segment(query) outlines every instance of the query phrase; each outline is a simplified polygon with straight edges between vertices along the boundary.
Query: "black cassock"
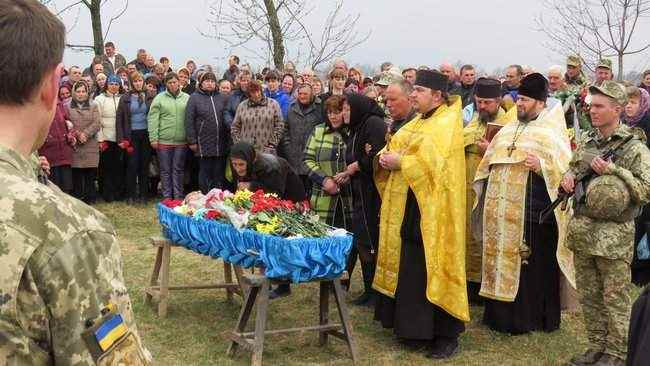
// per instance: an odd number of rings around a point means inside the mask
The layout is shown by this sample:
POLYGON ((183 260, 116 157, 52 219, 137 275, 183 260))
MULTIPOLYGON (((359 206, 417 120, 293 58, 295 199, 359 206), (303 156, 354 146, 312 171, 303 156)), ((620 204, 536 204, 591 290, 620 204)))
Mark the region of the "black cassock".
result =
POLYGON ((543 223, 539 225, 539 213, 551 203, 544 180, 541 176, 531 172, 527 187, 526 201, 524 239, 531 250, 530 256, 527 260, 528 264, 522 264, 521 268, 519 288, 514 302, 506 302, 489 299, 485 299, 485 308, 483 322, 492 329, 501 332, 515 334, 527 333, 533 331, 542 331, 549 332, 559 329, 561 312, 560 303, 560 270, 556 258, 558 235, 556 220, 553 214, 543 223))
POLYGON ((393 328, 396 336, 401 339, 428 341, 437 337, 456 338, 465 328, 464 323, 450 315, 441 308, 428 301, 426 294, 427 276, 423 242, 420 227, 421 214, 413 191, 409 189, 401 231, 402 245, 397 287, 394 299, 379 293, 376 305, 374 318, 386 328, 393 328))
POLYGON ((635 302, 632 308, 629 331, 627 360, 627 366, 640 366, 647 365, 650 360, 650 286, 647 286, 640 296, 635 302))

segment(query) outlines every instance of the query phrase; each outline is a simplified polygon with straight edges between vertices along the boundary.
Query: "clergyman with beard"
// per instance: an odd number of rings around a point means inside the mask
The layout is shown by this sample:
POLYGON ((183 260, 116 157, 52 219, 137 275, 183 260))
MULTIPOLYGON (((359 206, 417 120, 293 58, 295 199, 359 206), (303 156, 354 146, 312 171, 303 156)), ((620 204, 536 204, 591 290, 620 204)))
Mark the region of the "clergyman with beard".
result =
POLYGON ((482 271, 480 296, 486 298, 483 322, 493 330, 505 333, 520 334, 536 331, 552 332, 560 327, 560 281, 563 274, 574 286, 575 278, 571 253, 564 245, 563 236, 559 231, 565 227, 566 213, 559 208, 541 223, 540 214, 556 197, 563 174, 567 171, 571 157, 571 150, 568 137, 565 132, 565 122, 561 103, 553 98, 548 100, 548 80, 538 72, 522 78, 516 105, 518 121, 505 125, 491 141, 476 172, 473 187, 479 198, 474 213, 482 227, 475 226, 475 236, 482 239, 482 271))
POLYGON ((507 113, 501 106, 501 84, 498 80, 490 78, 479 78, 476 82, 474 99, 476 108, 471 120, 463 130, 465 151, 467 199, 466 204, 467 210, 466 233, 466 263, 468 294, 470 302, 475 303, 481 302, 478 292, 480 288, 482 261, 482 252, 480 240, 475 240, 471 234, 471 215, 476 195, 472 189, 472 185, 477 168, 489 144, 486 135, 488 123, 503 125, 516 119, 515 109, 511 109, 511 113, 507 113))

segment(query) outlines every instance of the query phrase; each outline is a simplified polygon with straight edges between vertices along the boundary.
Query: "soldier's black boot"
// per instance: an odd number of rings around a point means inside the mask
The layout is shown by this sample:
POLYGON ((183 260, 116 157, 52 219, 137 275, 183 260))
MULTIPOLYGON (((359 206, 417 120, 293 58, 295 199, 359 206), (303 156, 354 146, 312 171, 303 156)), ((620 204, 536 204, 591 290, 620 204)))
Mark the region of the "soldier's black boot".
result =
POLYGON ((593 365, 600 360, 603 355, 602 351, 595 350, 590 348, 583 354, 574 356, 569 362, 569 366, 578 366, 593 365))

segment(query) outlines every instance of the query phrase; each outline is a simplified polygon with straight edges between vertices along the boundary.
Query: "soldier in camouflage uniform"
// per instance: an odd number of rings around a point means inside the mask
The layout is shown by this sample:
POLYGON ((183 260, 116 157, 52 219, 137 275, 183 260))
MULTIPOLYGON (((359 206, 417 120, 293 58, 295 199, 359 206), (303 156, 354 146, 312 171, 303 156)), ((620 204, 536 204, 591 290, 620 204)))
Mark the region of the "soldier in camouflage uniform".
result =
POLYGON ((569 222, 567 244, 574 253, 577 286, 589 341, 589 348, 585 354, 574 357, 570 363, 574 365, 623 365, 626 355, 628 327, 631 307, 629 266, 632 259, 634 243, 634 219, 650 198, 650 152, 646 146, 644 133, 620 123, 619 117, 627 100, 625 89, 614 81, 604 81, 599 87, 591 86, 589 90, 592 100, 590 112, 594 129, 582 135, 571 163, 571 167, 561 184, 565 191, 575 191, 573 216, 569 222), (591 168, 595 173, 594 178, 576 188, 574 179, 591 168), (616 152, 612 161, 605 161, 600 156, 605 151, 616 147, 616 152), (624 141, 629 135, 635 135, 631 140, 624 141))
POLYGON ((39 182, 37 175, 37 162, 30 157, 44 142, 55 110, 65 38, 65 27, 48 9, 35 0, 2 0, 0 4, 0 43, 12 51, 0 53, 0 185, 0 304, 0 365, 146 365, 151 363, 151 356, 142 343, 135 325, 131 304, 121 271, 121 256, 114 229, 102 214, 59 190, 55 185, 39 182), (20 68, 30 70, 21 75, 20 68))

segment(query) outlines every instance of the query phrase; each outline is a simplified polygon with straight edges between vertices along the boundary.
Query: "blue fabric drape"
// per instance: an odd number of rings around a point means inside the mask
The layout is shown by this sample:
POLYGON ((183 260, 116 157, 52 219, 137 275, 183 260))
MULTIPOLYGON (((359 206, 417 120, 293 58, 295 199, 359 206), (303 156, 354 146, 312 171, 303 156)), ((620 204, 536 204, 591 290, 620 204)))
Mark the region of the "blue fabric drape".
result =
POLYGON ((230 225, 208 220, 197 220, 177 213, 160 203, 158 209, 159 221, 162 227, 163 235, 170 240, 200 254, 222 259, 233 264, 248 268, 255 266, 266 268, 266 276, 270 278, 286 278, 295 283, 308 281, 318 278, 336 278, 345 270, 347 260, 352 244, 352 236, 317 238, 288 239, 259 233, 248 229, 240 231, 230 225))

